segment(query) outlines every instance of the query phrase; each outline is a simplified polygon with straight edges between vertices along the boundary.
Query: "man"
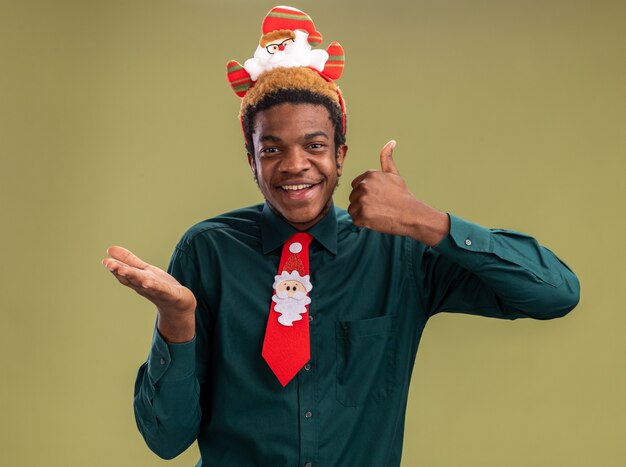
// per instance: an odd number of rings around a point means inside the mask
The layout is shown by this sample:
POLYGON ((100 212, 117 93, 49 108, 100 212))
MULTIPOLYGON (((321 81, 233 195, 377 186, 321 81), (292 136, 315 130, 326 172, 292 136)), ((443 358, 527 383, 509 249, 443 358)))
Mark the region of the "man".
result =
MULTIPOLYGON (((393 160, 394 140, 380 151, 380 171, 368 171, 353 180, 348 212, 333 206, 333 194, 346 158, 344 101, 333 80, 316 69, 279 67, 265 71, 250 83, 237 67, 229 66, 229 78, 236 92, 243 92, 241 119, 251 170, 266 202, 219 216, 192 226, 177 246, 167 274, 120 247, 111 247, 104 262, 119 281, 155 303, 158 311, 157 326, 149 359, 139 370, 135 390, 135 412, 139 427, 149 447, 164 459, 176 456, 197 439, 202 458, 200 466, 399 466, 409 381, 421 333, 429 316, 441 311, 463 312, 510 319, 521 317, 545 319, 563 316, 578 303, 578 279, 558 258, 527 235, 503 230, 490 230, 427 206, 410 193, 393 160), (244 90, 236 89, 242 81, 251 84, 244 90)), ((301 11, 276 7, 267 16, 311 20, 301 11)))

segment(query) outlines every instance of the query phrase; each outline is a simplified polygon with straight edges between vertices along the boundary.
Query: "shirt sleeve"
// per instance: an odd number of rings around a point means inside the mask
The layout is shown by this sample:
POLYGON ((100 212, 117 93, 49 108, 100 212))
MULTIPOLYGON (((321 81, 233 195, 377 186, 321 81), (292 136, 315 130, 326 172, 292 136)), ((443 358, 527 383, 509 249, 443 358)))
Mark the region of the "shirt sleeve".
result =
POLYGON ((488 229, 450 214, 450 233, 435 247, 422 249, 418 272, 429 315, 444 311, 469 313, 493 317, 513 319, 521 317, 530 317, 538 319, 549 319, 563 316, 575 307, 579 300, 579 282, 573 272, 554 253, 542 246, 532 237, 518 232, 500 229, 488 229))
MULTIPOLYGON (((202 415, 200 405, 200 385, 197 378, 196 349, 199 342, 198 335, 203 337, 207 334, 198 331, 198 315, 203 314, 201 308, 201 300, 197 300, 199 304, 196 313, 196 335, 192 341, 184 343, 167 343, 155 328, 149 359, 139 368, 134 391, 134 409, 137 425, 148 447, 159 456, 165 459, 172 459, 189 447, 197 437, 202 415)), ((199 295, 197 273, 191 261, 183 251, 177 248, 172 258, 168 271, 182 284, 190 288, 196 297, 199 295)))

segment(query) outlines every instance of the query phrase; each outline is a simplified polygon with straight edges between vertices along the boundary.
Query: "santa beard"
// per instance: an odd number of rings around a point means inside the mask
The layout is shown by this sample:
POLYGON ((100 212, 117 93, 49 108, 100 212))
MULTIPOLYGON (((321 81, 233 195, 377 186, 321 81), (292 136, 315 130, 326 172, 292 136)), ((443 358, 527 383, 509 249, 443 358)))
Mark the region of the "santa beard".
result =
POLYGON ((289 297, 285 291, 277 291, 275 295, 271 298, 275 303, 274 310, 282 314, 278 319, 279 323, 286 326, 292 326, 294 321, 302 320, 301 314, 307 313, 306 305, 311 304, 311 299, 305 294, 301 292, 295 292, 292 297, 289 297))

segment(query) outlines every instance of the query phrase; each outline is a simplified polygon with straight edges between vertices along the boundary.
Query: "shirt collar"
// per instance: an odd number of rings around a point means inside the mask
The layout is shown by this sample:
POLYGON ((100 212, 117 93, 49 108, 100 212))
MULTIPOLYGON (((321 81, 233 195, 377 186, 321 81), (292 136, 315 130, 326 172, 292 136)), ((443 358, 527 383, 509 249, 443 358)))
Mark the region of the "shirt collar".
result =
MULTIPOLYGON (((263 254, 266 254, 283 245, 297 230, 272 210, 266 201, 263 207, 260 222, 263 254)), ((333 204, 326 215, 316 224, 306 231, 313 236, 321 245, 334 255, 337 255, 337 218, 334 206, 333 204)))

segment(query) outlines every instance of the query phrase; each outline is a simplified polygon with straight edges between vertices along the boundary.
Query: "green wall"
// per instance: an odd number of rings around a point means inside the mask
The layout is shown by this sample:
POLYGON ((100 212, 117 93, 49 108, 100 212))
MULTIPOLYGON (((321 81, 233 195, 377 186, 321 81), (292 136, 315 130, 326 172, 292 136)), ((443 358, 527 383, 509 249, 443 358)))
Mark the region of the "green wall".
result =
MULTIPOLYGON (((478 223, 528 232, 552 249, 574 269, 583 284, 581 304, 569 317, 551 322, 526 321, 508 322, 458 315, 438 315, 427 325, 416 362, 406 425, 404 466, 481 467, 623 466, 626 455, 625 309, 621 295, 626 287, 625 261, 626 77, 626 2, 618 0, 441 0, 332 2, 322 0, 293 3, 311 14, 326 40, 340 40, 347 52, 347 68, 340 82, 348 104, 350 153, 335 203, 345 208, 351 179, 368 168, 377 168, 379 149, 391 137, 399 142, 394 156, 413 193, 428 203, 478 223)), ((273 3, 237 0, 33 1, 4 0, 0 6, 0 227, 2 254, 0 273, 0 464, 8 466, 156 466, 166 464, 147 451, 135 427, 131 406, 134 374, 148 352, 155 313, 149 303, 118 285, 100 263, 108 244, 123 244, 152 263, 165 267, 176 241, 188 226, 202 219, 261 199, 247 167, 237 119, 238 100, 226 84, 224 65, 230 57, 242 61, 251 56, 259 36, 261 19, 273 3)), ((198 450, 194 447, 168 466, 194 466, 198 450)))

